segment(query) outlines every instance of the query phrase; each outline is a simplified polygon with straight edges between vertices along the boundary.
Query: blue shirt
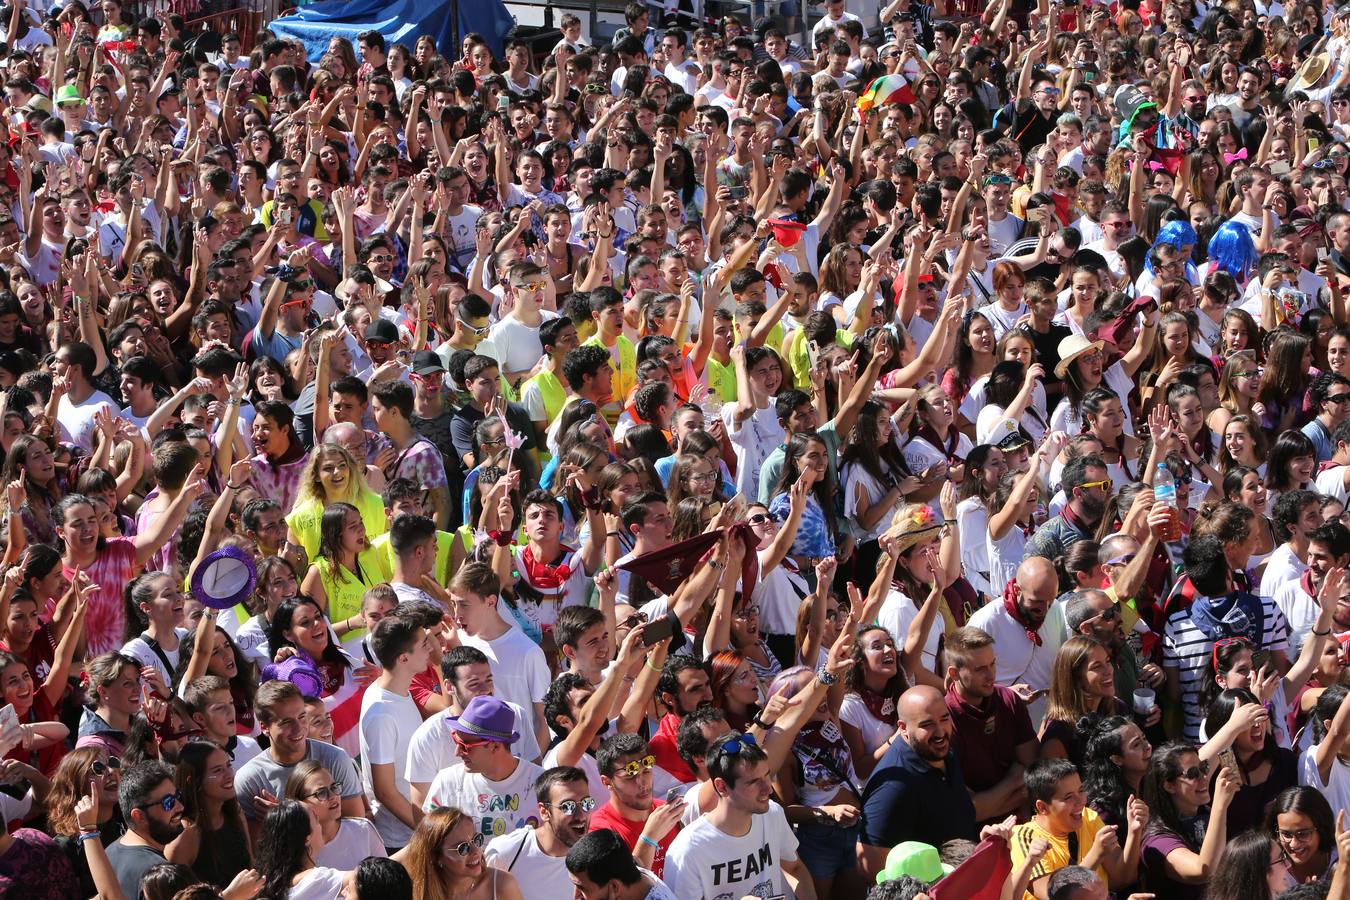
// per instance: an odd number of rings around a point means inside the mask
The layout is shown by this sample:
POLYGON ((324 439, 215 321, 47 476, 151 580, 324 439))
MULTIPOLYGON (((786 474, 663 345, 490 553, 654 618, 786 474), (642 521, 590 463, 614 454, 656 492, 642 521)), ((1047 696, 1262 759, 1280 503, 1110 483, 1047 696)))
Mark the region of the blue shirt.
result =
POLYGON ((918 841, 935 846, 956 838, 976 840, 977 831, 974 804, 964 782, 960 765, 954 749, 949 749, 942 769, 935 768, 913 751, 903 739, 897 737, 869 779, 864 790, 858 840, 861 844, 889 848, 905 841, 918 841))
MULTIPOLYGON (((835 555, 835 541, 825 516, 814 494, 809 494, 790 552, 793 557, 822 558, 835 555)), ((789 493, 781 493, 774 497, 769 505, 769 511, 781 516, 785 522, 790 510, 791 504, 789 493)))
POLYGON ((1318 417, 1314 419, 1302 427, 1301 431, 1312 443, 1315 449, 1316 459, 1318 463, 1329 461, 1335 453, 1335 444, 1330 433, 1318 417))

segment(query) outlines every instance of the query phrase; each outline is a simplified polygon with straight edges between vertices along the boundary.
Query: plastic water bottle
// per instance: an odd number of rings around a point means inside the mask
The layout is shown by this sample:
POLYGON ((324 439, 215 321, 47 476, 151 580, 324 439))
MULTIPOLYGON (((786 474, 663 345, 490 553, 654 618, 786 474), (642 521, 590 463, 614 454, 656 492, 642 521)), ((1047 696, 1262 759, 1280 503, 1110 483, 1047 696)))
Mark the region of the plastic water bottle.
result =
POLYGON ((1165 507, 1169 512, 1167 523, 1156 526, 1156 535, 1159 540, 1164 542, 1180 540, 1181 528, 1174 477, 1166 465, 1159 463, 1156 469, 1154 483, 1154 494, 1155 506, 1165 507))

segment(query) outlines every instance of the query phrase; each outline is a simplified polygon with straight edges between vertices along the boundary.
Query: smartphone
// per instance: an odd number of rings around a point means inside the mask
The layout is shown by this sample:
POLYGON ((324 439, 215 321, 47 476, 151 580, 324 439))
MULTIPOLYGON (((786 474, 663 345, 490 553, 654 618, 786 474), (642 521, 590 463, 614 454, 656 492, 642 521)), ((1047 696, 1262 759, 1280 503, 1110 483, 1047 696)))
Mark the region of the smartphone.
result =
POLYGON ((1277 161, 1269 164, 1268 169, 1269 174, 1273 176, 1280 176, 1288 174, 1291 170, 1290 164, 1285 161, 1277 161))
POLYGON ((504 112, 509 109, 510 101, 509 95, 504 92, 499 95, 498 102, 498 110, 504 112))
POLYGON ((142 280, 144 277, 143 267, 139 262, 132 265, 130 272, 135 279, 142 280))
POLYGON ((682 786, 678 786, 669 789, 666 794, 665 799, 665 803, 683 802, 685 788, 682 786))
POLYGON ((1252 654, 1252 668, 1253 674, 1260 672, 1264 668, 1268 668, 1271 664, 1271 654, 1269 650, 1255 650, 1252 654))
POLYGON ((748 188, 744 187, 731 187, 729 190, 729 199, 736 200, 743 200, 748 198, 748 188))
POLYGON ((283 209, 278 212, 277 220, 279 225, 288 226, 291 224, 292 216, 290 209, 283 209))
POLYGON ((1238 765, 1235 752, 1230 748, 1221 752, 1217 758, 1217 764, 1219 768, 1229 767, 1236 775, 1240 771, 1238 765))
POLYGON ((1329 250, 1325 247, 1320 247, 1316 249, 1317 260, 1320 262, 1328 258, 1329 250))
POLYGON ((1317 149, 1320 145, 1320 141, 1314 137, 1308 137, 1307 141, 1308 147, 1308 151, 1310 152, 1317 149))
POLYGON ((644 646, 652 646, 671 636, 673 630, 671 618, 669 616, 649 622, 643 632, 643 640, 644 646))

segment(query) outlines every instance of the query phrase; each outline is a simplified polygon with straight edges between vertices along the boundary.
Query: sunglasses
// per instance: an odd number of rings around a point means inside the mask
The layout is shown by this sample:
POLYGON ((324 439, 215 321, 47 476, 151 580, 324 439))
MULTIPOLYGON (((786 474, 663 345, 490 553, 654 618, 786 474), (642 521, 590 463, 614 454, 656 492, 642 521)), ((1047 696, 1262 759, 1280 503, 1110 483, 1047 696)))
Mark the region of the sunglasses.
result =
POLYGON ((1095 488, 1099 487, 1103 488, 1105 492, 1109 493, 1114 482, 1108 478, 1108 479, 1084 483, 1079 488, 1086 489, 1095 488))
POLYGON ((466 841, 461 841, 453 848, 460 857, 467 857, 476 849, 481 850, 484 844, 484 837, 482 833, 475 833, 472 838, 466 841))
POLYGON ((654 768, 656 761, 654 755, 647 755, 641 759, 629 762, 620 767, 615 774, 621 774, 629 778, 636 778, 640 773, 649 772, 654 768))
POLYGON ((772 513, 756 513, 749 516, 747 520, 750 525, 755 526, 760 526, 768 524, 780 524, 783 520, 779 515, 772 513))
POLYGON ((1341 394, 1333 396, 1328 396, 1325 402, 1339 405, 1350 401, 1350 393, 1345 394, 1341 394))
POLYGON ((176 791, 158 800, 137 806, 138 809, 148 809, 155 806, 159 806, 164 812, 168 813, 176 806, 182 803, 184 794, 180 791, 176 791))
POLYGON ((1116 606, 1112 605, 1098 614, 1095 618, 1097 618, 1104 622, 1109 622, 1114 621, 1120 617, 1120 612, 1116 606))
POLYGON ((484 739, 473 741, 467 741, 462 738, 458 732, 452 732, 452 737, 455 744, 459 747, 467 751, 478 749, 493 743, 491 740, 484 739))
POLYGON ((596 807, 596 802, 593 798, 588 796, 579 801, 570 799, 562 801, 556 804, 540 804, 555 809, 564 816, 571 816, 576 814, 578 810, 588 813, 592 812, 596 807))
POLYGON ((1181 771, 1174 777, 1190 781, 1195 781, 1207 777, 1209 772, 1209 763, 1201 760, 1200 764, 1181 771))
POLYGON ((647 624, 647 614, 644 612, 636 612, 619 623, 619 627, 631 629, 647 624))
POLYGON ((91 766, 91 770, 92 774, 99 777, 103 776, 109 771, 119 771, 121 767, 121 761, 119 757, 115 756, 109 756, 106 762, 95 760, 91 766))
POLYGON ((758 616, 760 611, 758 605, 752 605, 744 607, 735 611, 734 618, 744 620, 748 620, 758 616))
POLYGON ((475 327, 465 322, 461 318, 460 322, 464 327, 479 337, 485 336, 489 330, 489 326, 485 326, 481 328, 475 327))
POLYGON ((512 284, 513 290, 523 290, 529 292, 539 291, 545 288, 545 281, 535 281, 519 284, 512 284))

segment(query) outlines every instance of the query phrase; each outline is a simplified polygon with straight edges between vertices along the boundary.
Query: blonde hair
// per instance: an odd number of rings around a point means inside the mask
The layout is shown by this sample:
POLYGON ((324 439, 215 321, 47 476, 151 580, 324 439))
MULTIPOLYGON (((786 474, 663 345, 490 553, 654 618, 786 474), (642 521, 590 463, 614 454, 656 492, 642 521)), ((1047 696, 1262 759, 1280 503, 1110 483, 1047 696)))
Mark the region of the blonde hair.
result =
POLYGON ((325 507, 334 502, 349 502, 353 503, 370 490, 364 477, 364 465, 356 461, 345 447, 334 443, 324 443, 316 447, 306 464, 300 478, 300 486, 295 505, 299 506, 307 501, 315 500, 325 507), (348 464, 350 475, 346 496, 328 498, 319 474, 324 458, 339 455, 348 464))

